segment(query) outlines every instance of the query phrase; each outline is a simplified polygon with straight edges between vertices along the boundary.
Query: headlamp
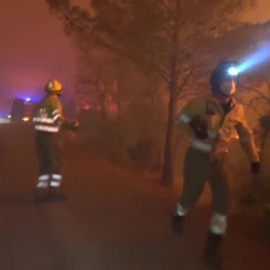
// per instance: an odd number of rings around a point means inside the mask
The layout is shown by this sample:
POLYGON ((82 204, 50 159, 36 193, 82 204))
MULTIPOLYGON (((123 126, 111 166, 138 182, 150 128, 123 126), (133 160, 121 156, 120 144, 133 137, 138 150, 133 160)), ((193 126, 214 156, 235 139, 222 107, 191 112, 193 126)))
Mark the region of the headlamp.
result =
POLYGON ((239 71, 237 67, 230 67, 228 70, 228 74, 231 76, 237 76, 239 73, 239 71))

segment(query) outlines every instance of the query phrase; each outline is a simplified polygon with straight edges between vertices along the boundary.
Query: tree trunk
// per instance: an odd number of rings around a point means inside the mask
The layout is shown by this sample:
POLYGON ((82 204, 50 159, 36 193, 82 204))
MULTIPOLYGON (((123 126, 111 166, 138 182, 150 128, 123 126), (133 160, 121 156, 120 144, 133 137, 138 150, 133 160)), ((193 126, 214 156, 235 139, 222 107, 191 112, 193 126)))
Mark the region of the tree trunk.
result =
POLYGON ((122 116, 122 104, 123 100, 122 93, 122 88, 121 81, 119 78, 118 83, 117 96, 116 100, 117 108, 117 121, 119 122, 121 120, 122 116))
POLYGON ((177 71, 179 62, 179 41, 180 19, 180 4, 181 0, 176 0, 175 23, 173 36, 172 41, 172 48, 171 67, 171 71, 169 93, 168 115, 167 120, 167 127, 165 144, 164 157, 164 162, 163 173, 161 182, 163 186, 169 187, 173 185, 174 163, 174 148, 173 150, 174 144, 173 145, 174 131, 173 129, 174 125, 174 119, 176 107, 176 97, 175 93, 177 92, 178 82, 178 75, 177 71))
POLYGON ((170 187, 173 185, 174 163, 174 151, 173 147, 174 147, 173 143, 173 139, 174 135, 173 126, 175 111, 175 103, 173 98, 170 98, 168 110, 167 127, 165 144, 164 159, 164 163, 162 179, 162 185, 167 186, 165 187, 170 187))

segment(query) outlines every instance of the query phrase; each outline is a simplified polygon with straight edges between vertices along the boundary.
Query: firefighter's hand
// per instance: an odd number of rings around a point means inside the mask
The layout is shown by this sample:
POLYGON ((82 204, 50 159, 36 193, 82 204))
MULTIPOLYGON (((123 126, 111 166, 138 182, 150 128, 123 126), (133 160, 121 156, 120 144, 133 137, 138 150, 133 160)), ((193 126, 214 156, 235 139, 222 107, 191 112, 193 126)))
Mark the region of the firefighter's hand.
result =
POLYGON ((79 122, 75 121, 77 122, 72 122, 71 124, 72 130, 77 130, 78 129, 80 125, 79 122))
POLYGON ((208 137, 208 133, 207 132, 208 126, 206 121, 203 117, 199 116, 194 116, 189 125, 194 130, 195 134, 196 137, 200 139, 206 139, 208 137))
POLYGON ((251 165, 251 170, 252 174, 256 175, 259 174, 261 165, 260 162, 252 162, 251 165))
POLYGON ((262 128, 263 127, 265 129, 269 129, 270 127, 270 116, 268 115, 264 116, 259 119, 259 122, 262 128))

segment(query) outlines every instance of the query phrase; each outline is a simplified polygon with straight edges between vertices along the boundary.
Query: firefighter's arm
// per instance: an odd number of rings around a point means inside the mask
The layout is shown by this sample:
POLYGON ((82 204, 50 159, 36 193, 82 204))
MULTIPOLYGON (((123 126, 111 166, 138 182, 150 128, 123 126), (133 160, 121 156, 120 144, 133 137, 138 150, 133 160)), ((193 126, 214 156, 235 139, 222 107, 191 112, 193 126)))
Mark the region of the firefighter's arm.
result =
POLYGON ((243 108, 240 108, 238 117, 239 116, 237 125, 235 127, 238 134, 240 143, 242 148, 247 155, 251 164, 251 169, 254 174, 258 173, 260 168, 260 160, 259 151, 256 146, 254 136, 252 131, 247 124, 246 119, 245 121, 244 115, 243 108))
POLYGON ((174 124, 176 128, 180 128, 184 130, 188 135, 193 136, 195 131, 196 138, 197 137, 203 139, 207 137, 207 124, 204 119, 200 116, 202 113, 202 108, 204 108, 205 109, 202 103, 199 99, 194 99, 185 106, 178 114, 175 119, 175 120, 174 124))
POLYGON ((191 122, 192 118, 195 114, 195 110, 194 101, 190 101, 177 115, 174 122, 174 126, 177 128, 180 128, 188 126, 189 123, 191 122))
POLYGON ((259 155, 255 142, 254 138, 253 133, 249 127, 244 123, 238 123, 236 126, 236 128, 239 138, 240 143, 243 150, 245 151, 249 158, 251 162, 257 162, 261 159, 259 159, 259 155))
POLYGON ((67 120, 62 116, 63 117, 61 117, 56 121, 58 121, 58 125, 60 125, 62 129, 69 130, 75 130, 79 127, 79 123, 77 122, 71 122, 67 120))
POLYGON ((63 114, 63 110, 62 106, 60 102, 57 102, 55 105, 55 109, 53 113, 53 117, 55 118, 57 125, 61 127, 61 129, 68 130, 75 130, 79 127, 79 123, 77 122, 71 122, 66 119, 63 114))
POLYGON ((71 122, 65 119, 63 115, 62 117, 58 117, 60 118, 56 121, 58 121, 58 125, 60 125, 62 129, 67 130, 77 130, 79 126, 79 122, 71 122))

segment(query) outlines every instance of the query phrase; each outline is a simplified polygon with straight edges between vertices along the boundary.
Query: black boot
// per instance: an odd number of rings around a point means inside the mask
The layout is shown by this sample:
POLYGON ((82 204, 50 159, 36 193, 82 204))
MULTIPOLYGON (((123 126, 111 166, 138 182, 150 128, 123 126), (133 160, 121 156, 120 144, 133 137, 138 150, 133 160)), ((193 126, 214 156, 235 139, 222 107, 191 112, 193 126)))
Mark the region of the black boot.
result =
POLYGON ((178 235, 182 235, 183 233, 183 226, 184 216, 181 216, 177 215, 176 211, 174 211, 173 213, 172 211, 171 218, 171 227, 173 232, 178 235))
POLYGON ((47 188, 37 188, 36 190, 35 197, 35 201, 36 203, 40 203, 45 201, 48 200, 49 196, 48 192, 49 192, 47 188))
POLYGON ((220 251, 224 236, 222 235, 215 234, 211 232, 209 232, 207 238, 207 244, 205 253, 204 258, 205 263, 214 267, 214 269, 223 269, 220 251))
POLYGON ((50 187, 49 190, 49 199, 50 201, 54 201, 58 202, 59 200, 59 202, 64 201, 68 198, 66 196, 63 192, 62 194, 62 191, 60 187, 50 187))

